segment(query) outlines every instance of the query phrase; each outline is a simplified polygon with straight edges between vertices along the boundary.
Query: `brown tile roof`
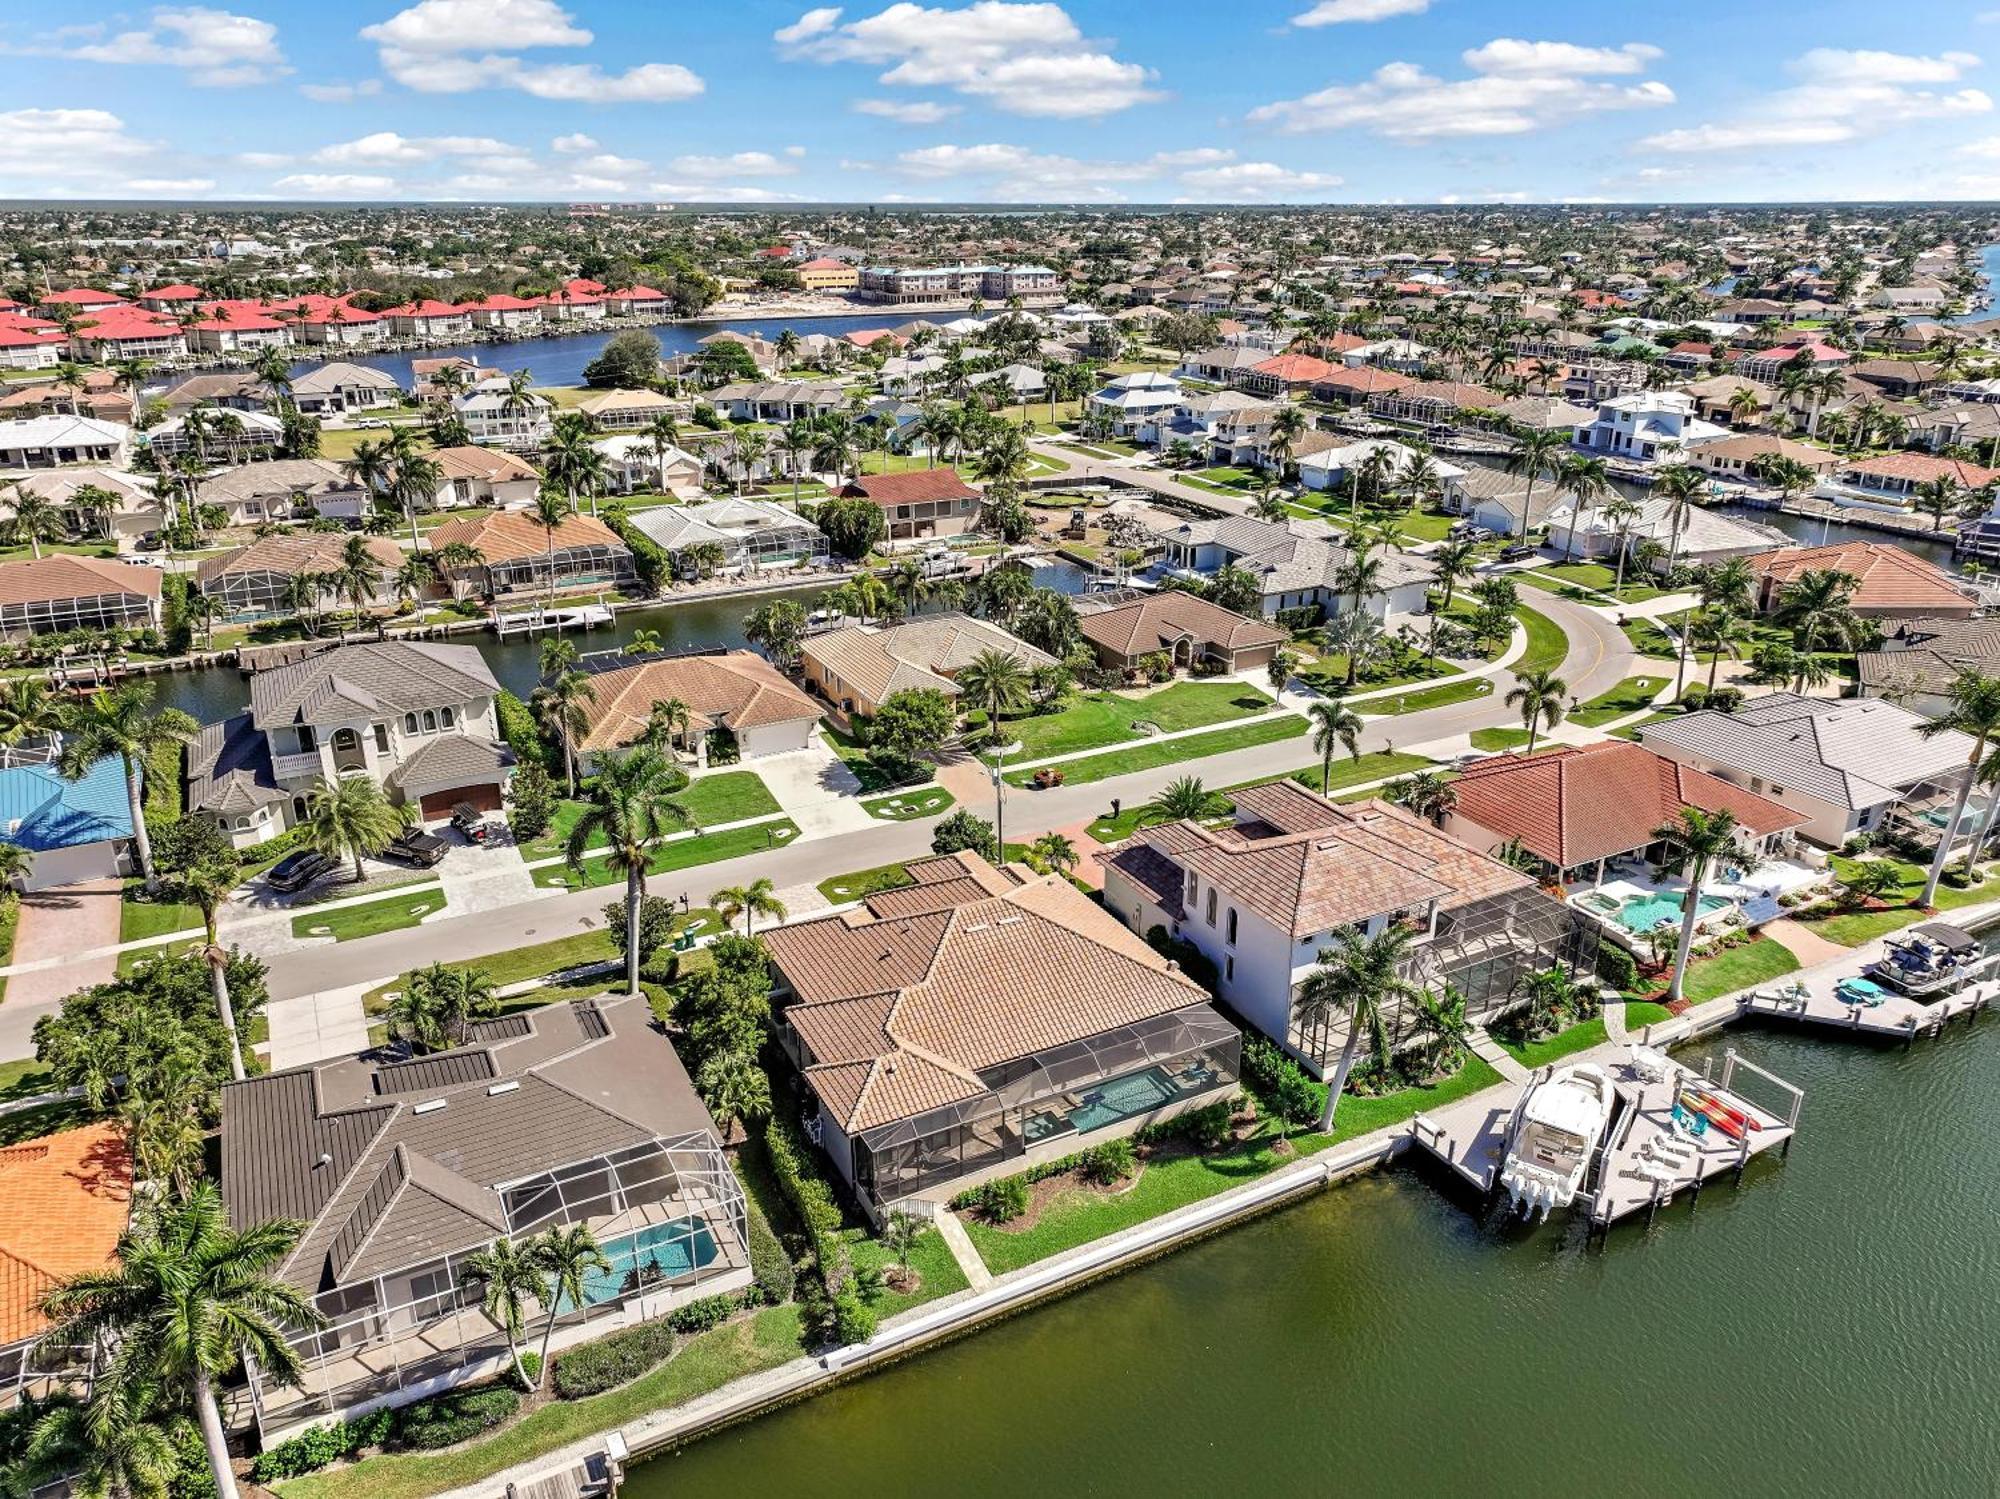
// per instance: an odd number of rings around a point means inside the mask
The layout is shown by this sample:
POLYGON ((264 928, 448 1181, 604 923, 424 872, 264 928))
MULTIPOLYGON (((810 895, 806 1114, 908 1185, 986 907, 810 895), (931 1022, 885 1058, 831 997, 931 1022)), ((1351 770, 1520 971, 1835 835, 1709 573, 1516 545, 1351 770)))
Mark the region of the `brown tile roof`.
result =
POLYGON ((977 497, 978 492, 969 486, 954 469, 946 467, 879 475, 861 475, 842 489, 842 495, 866 497, 882 505, 895 505, 919 502, 977 497))
MULTIPOLYGON (((477 446, 456 446, 438 449, 429 456, 437 463, 446 479, 475 478, 493 482, 521 479, 539 479, 537 471, 523 459, 513 454, 477 446)), ((442 365, 457 361, 436 361, 442 365)))
MULTIPOLYGON (((243 547, 204 560, 197 566, 197 578, 204 584, 226 576, 254 572, 267 572, 294 577, 308 573, 337 571, 341 566, 346 537, 330 533, 296 533, 265 536, 243 547)), ((406 556, 396 544, 384 537, 363 538, 363 546, 385 572, 395 572, 406 556)))
POLYGON ((883 629, 849 628, 808 639, 802 648, 807 662, 818 664, 877 704, 892 692, 908 688, 928 688, 956 694, 950 678, 986 649, 1003 651, 1030 668, 1054 663, 1052 657, 992 624, 956 612, 931 616, 883 629))
POLYGON ((581 705, 588 725, 581 749, 600 750, 632 743, 643 734, 654 703, 680 699, 694 714, 735 731, 786 721, 818 718, 821 709, 765 660, 745 650, 717 654, 657 659, 594 674, 589 681, 595 697, 581 705))
POLYGON ((2000 478, 2000 471, 1955 459, 1942 458, 1915 452, 1895 452, 1861 460, 1845 465, 1847 471, 1883 478, 1904 478, 1920 482, 1945 477, 1966 488, 1979 488, 2000 478))
POLYGON ((1563 868, 1639 849, 1653 841, 1653 830, 1675 819, 1683 807, 1728 811, 1758 836, 1803 824, 1808 818, 1782 805, 1632 743, 1608 742, 1579 748, 1565 747, 1531 756, 1509 755, 1470 766, 1455 782, 1456 813, 1563 868))
POLYGON ((1465 382, 1445 381, 1422 381, 1396 392, 1399 398, 1408 401, 1436 401, 1460 408, 1489 408, 1500 404, 1504 398, 1497 393, 1485 387, 1465 382))
POLYGON ((1858 611, 1885 610, 1909 611, 1930 609, 1963 612, 1973 608, 1973 601, 1952 576, 1931 562, 1889 544, 1864 541, 1854 541, 1811 548, 1787 548, 1748 557, 1749 566, 1773 588, 1780 588, 1809 571, 1834 570, 1857 579, 1850 605, 1858 611))
POLYGON ((1178 640, 1189 636, 1197 643, 1231 651, 1284 644, 1289 634, 1261 620, 1252 620, 1185 591, 1175 590, 1151 595, 1114 608, 1081 612, 1079 623, 1081 632, 1091 643, 1119 656, 1136 656, 1171 647, 1178 640))
POLYGON ((1359 395, 1399 391, 1415 383, 1411 377, 1379 367, 1365 366, 1356 368, 1335 368, 1314 383, 1359 395))
MULTIPOLYGON (((460 541, 478 548, 486 565, 546 555, 551 537, 529 511, 495 511, 451 520, 430 533, 430 545, 433 551, 460 541)), ((571 514, 556 528, 553 539, 556 550, 599 546, 624 550, 624 543, 606 524, 592 517, 571 514)))
POLYGON ((164 573, 157 568, 88 557, 54 554, 45 557, 0 564, 0 605, 20 605, 120 593, 160 598, 164 573))
POLYGON ((124 1132, 115 1122, 103 1122, 0 1148, 0 1347, 40 1335, 51 1325, 38 1309, 42 1295, 66 1277, 111 1266, 130 1215, 132 1167, 124 1132))

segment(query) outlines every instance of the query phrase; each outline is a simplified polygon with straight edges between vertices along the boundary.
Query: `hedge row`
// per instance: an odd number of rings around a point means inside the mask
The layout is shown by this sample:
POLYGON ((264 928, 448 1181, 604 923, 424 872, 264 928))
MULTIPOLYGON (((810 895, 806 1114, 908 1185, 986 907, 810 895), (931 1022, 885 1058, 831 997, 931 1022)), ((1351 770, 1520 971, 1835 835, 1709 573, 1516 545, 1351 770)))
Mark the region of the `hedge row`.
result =
POLYGON ((308 1430, 265 1451, 254 1460, 249 1474, 257 1484, 266 1484, 307 1474, 376 1446, 410 1451, 433 1450, 459 1444, 507 1422, 521 1406, 521 1393, 510 1385, 494 1384, 448 1392, 399 1409, 385 1409, 369 1415, 308 1430))
POLYGON ((577 1346, 555 1356, 551 1377, 557 1394, 564 1399, 581 1399, 629 1383, 668 1358, 675 1347, 676 1333, 669 1321, 659 1321, 639 1324, 592 1343, 577 1346))

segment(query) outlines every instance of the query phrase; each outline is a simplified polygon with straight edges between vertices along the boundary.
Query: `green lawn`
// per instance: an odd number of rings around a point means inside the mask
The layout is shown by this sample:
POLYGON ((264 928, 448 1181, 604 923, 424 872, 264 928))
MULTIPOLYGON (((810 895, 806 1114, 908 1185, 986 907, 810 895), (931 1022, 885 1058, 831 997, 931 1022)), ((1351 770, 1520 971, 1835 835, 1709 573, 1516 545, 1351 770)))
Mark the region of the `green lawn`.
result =
MULTIPOLYGON (((1676 658, 1678 648, 1672 639, 1652 620, 1631 620, 1621 627, 1636 651, 1643 656, 1658 659, 1672 660, 1676 658)), ((1669 624, 1682 620, 1688 611, 1681 611, 1660 617, 1669 624)))
POLYGON ((1665 1005, 1643 1000, 1627 1000, 1624 1009, 1624 1022, 1628 1032, 1637 1033, 1647 1026, 1660 1023, 1672 1017, 1672 1013, 1665 1005))
POLYGON ((52 1075, 38 1062, 31 1058, 0 1062, 0 1102, 11 1102, 30 1097, 49 1091, 56 1086, 52 1075))
MULTIPOLYGON (((1330 791, 1337 794, 1341 789, 1434 768, 1437 762, 1416 754, 1380 751, 1363 754, 1358 762, 1340 753, 1333 762, 1330 791)), ((1125 840, 1139 827, 1157 819, 1148 814, 1144 803, 1122 808, 1116 819, 1105 815, 1092 823, 1089 831, 1101 844, 1125 840)), ((1322 768, 1318 762, 1280 776, 1263 777, 1222 788, 1217 794, 1216 815, 1225 816, 1231 810, 1230 793, 1290 778, 1316 791, 1321 789, 1322 768)))
POLYGON ((1663 590, 1632 578, 1628 569, 1628 579, 1621 591, 1616 585, 1617 574, 1613 568, 1598 563, 1578 561, 1569 563, 1555 563, 1521 575, 1532 581, 1539 577, 1553 579, 1596 592, 1625 603, 1637 603, 1661 596, 1663 590))
POLYGON ((1099 692, 1079 697, 1059 712, 1004 720, 1002 730, 1023 745, 1019 760, 1035 760, 1107 746, 1140 738, 1133 723, 1155 723, 1163 733, 1198 728, 1270 709, 1273 701, 1265 694, 1236 681, 1182 681, 1137 698, 1099 692))
POLYGON ((120 942, 127 942, 203 928, 203 918, 199 907, 165 900, 154 901, 140 898, 137 892, 142 888, 142 882, 135 880, 127 883, 120 913, 120 942))
POLYGON ((937 785, 924 785, 900 792, 863 801, 862 807, 871 817, 888 821, 917 821, 940 815, 951 808, 955 800, 950 792, 937 785))
POLYGON ((1523 655, 1510 668, 1517 676, 1540 670, 1555 670, 1561 667, 1568 653, 1568 638, 1553 619, 1528 606, 1522 604, 1517 610, 1517 615, 1527 632, 1527 646, 1523 655))
POLYGON ((1477 1058, 1470 1058, 1460 1073, 1436 1087, 1410 1089, 1375 1097, 1346 1097, 1341 1101, 1332 1135, 1295 1134, 1290 1156, 1276 1155, 1271 1148, 1277 1132, 1268 1118, 1249 1141, 1213 1156, 1184 1156, 1147 1166, 1133 1186, 1114 1197, 1080 1191, 1051 1205, 1031 1228, 1014 1233, 969 1219, 965 1226, 984 1263, 996 1274, 1028 1265, 1240 1185, 1302 1156, 1407 1120, 1419 1112, 1443 1106, 1503 1081, 1497 1072, 1477 1058))
POLYGON ((304 913, 292 919, 292 935, 297 938, 329 937, 338 942, 416 926, 426 917, 445 908, 446 900, 442 888, 432 887, 336 910, 304 913))
POLYGON ((1658 676, 1639 675, 1631 677, 1585 703, 1569 717, 1570 721, 1581 726, 1595 727, 1616 719, 1649 709, 1654 699, 1670 679, 1658 676))
POLYGON ((1550 1036, 1526 1044, 1495 1038, 1524 1067, 1534 1070, 1562 1057, 1605 1043, 1609 1039, 1603 1017, 1597 1016, 1573 1025, 1550 1036))
POLYGON ((820 882, 817 887, 821 894, 835 904, 850 902, 881 891, 898 888, 912 883, 904 863, 898 862, 834 876, 820 882))
POLYGON ((1366 715, 1401 715, 1473 700, 1494 694, 1494 684, 1491 678, 1481 677, 1468 679, 1397 695, 1362 701, 1355 704, 1356 710, 1366 715))
POLYGON ((1509 752, 1525 748, 1529 735, 1527 729, 1490 727, 1473 731, 1469 737, 1472 749, 1499 752, 1509 752))
POLYGON ((1632 741, 1638 740, 1641 736, 1641 732, 1646 726, 1679 715, 1667 712, 1650 713, 1645 717, 1611 732, 1612 737, 1632 741))
POLYGON ((285 1499, 411 1499, 483 1481, 508 1468, 652 1412, 674 1407, 717 1389, 735 1379, 782 1365, 802 1353, 800 1311, 795 1304, 769 1308, 682 1341, 669 1361, 629 1385, 579 1401, 554 1400, 491 1437, 440 1453, 386 1455, 276 1485, 285 1499))
MULTIPOLYGON (((1826 916, 1800 918, 1813 932, 1843 946, 1855 947, 1925 918, 1930 912, 1915 903, 1921 895, 1927 875, 1926 867, 1903 861, 1891 861, 1901 879, 1900 888, 1889 897, 1891 903, 1886 908, 1845 911, 1826 916)), ((1935 894, 1933 910, 1946 911, 1994 898, 1995 888, 1991 881, 1959 888, 1941 882, 1935 894)), ((1837 875, 1845 879, 1857 868, 1860 861, 1837 855, 1830 861, 1837 875)))
MULTIPOLYGON (((676 798, 701 827, 774 815, 783 810, 759 775, 749 770, 720 771, 694 779, 676 798)), ((548 832, 524 847, 523 852, 530 859, 564 853, 570 832, 590 805, 582 800, 565 800, 559 804, 548 832)), ((604 847, 602 835, 592 839, 589 848, 604 847)))
MULTIPOLYGON (((780 817, 744 826, 690 837, 676 837, 662 844, 648 860, 648 873, 655 875, 786 846, 798 837, 799 829, 790 818, 780 817)), ((565 863, 549 865, 534 871, 535 884, 544 888, 588 888, 609 884, 621 878, 604 857, 586 857, 581 877, 565 863)))
MULTIPOLYGON (((1308 730, 1305 720, 1290 715, 1193 735, 1183 739, 1143 742, 1126 748, 1067 762, 1058 767, 1068 784, 1082 784, 1199 759, 1302 735, 1308 730)), ((1009 785, 1026 786, 1034 772, 1025 770, 1006 774, 1009 785)))
POLYGON ((1799 968, 1797 957, 1773 938, 1759 938, 1747 944, 1710 957, 1691 961, 1685 978, 1684 994, 1687 999, 1697 1003, 1760 984, 1799 968))
MULTIPOLYGON (((969 1284, 939 1230, 926 1228, 908 1253, 908 1265, 919 1277, 918 1287, 907 1295, 885 1287, 869 1302, 878 1317, 884 1319, 949 1294, 966 1289, 969 1284)), ((850 1258, 857 1269, 872 1268, 885 1272, 898 1263, 896 1256, 879 1241, 858 1228, 844 1231, 842 1237, 848 1242, 850 1258)))

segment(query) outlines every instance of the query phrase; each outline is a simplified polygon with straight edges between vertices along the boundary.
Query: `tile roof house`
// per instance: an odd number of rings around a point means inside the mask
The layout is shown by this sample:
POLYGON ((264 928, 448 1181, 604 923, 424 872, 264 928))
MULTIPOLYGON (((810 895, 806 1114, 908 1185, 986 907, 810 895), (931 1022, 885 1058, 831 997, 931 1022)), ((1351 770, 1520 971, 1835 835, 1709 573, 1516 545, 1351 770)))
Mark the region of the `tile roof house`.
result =
POLYGON ((672 555, 706 543, 722 548, 722 569, 753 569, 770 566, 792 566, 827 555, 828 541, 818 527, 795 511, 775 502, 740 498, 726 498, 701 504, 651 507, 633 514, 627 522, 672 555))
POLYGON ((887 474, 859 476, 841 489, 842 496, 870 499, 883 510, 888 529, 886 535, 890 543, 938 539, 967 533, 976 527, 981 496, 951 468, 943 467, 887 474))
POLYGON ((1885 631, 1880 649, 1862 652, 1857 656, 1860 696, 1887 699, 1930 718, 1947 711, 1949 688, 1967 669, 1987 675, 2000 675, 2000 621, 1991 618, 1913 617, 1900 620, 1885 631))
POLYGON ((1101 663, 1108 668, 1131 670, 1146 656, 1164 652, 1173 658, 1177 667, 1191 667, 1197 662, 1214 662, 1230 674, 1266 666, 1289 639, 1289 632, 1235 613, 1184 590, 1164 590, 1121 602, 1098 604, 1087 598, 1079 602, 1079 627, 1101 663))
POLYGON ((131 429, 125 425, 88 417, 58 414, 0 423, 0 472, 46 469, 75 464, 93 464, 123 469, 131 455, 131 429))
POLYGON ((93 763, 80 779, 70 781, 49 763, 0 767, 0 839, 30 850, 34 857, 20 888, 33 891, 124 875, 132 865, 131 844, 134 832, 123 760, 109 755, 93 763))
POLYGON ((223 471, 202 482, 196 492, 197 504, 220 506, 231 525, 256 526, 268 520, 360 519, 371 506, 367 489, 333 460, 315 459, 279 459, 248 463, 223 471))
POLYGON ((912 886, 871 896, 852 912, 774 929, 765 938, 784 1001, 781 1038, 802 1072, 813 1104, 812 1133, 867 1209, 878 1217, 913 1197, 945 1198, 987 1177, 1014 1173, 1228 1096, 1237 1079, 1241 1034, 1210 1005, 1207 992, 1059 875, 1019 880, 969 852, 912 863, 912 886))
MULTIPOLYGON (((1305 521, 1278 523, 1245 516, 1227 516, 1216 519, 1190 520, 1156 534, 1165 551, 1163 569, 1206 580, 1225 567, 1243 569, 1258 578, 1262 593, 1262 612, 1269 617, 1284 609, 1318 606, 1328 612, 1353 605, 1341 581, 1350 554, 1344 540, 1328 526, 1305 521)), ((1435 569, 1420 557, 1392 548, 1379 553, 1378 591, 1363 601, 1370 613, 1393 620, 1421 613, 1435 569)))
POLYGON ((62 1360, 38 1353, 35 1344, 52 1326, 39 1310, 42 1296, 68 1277, 115 1267, 119 1243, 129 1224, 133 1181, 132 1160, 122 1124, 106 1120, 0 1148, 0 1406, 62 1360))
POLYGON ((121 545, 158 529, 165 523, 164 502, 154 489, 151 477, 127 470, 95 466, 43 470, 14 480, 22 490, 41 496, 62 513, 65 520, 78 534, 102 534, 121 545), (87 487, 102 490, 116 497, 118 506, 105 513, 78 504, 77 492, 87 487))
POLYGON ((1966 771, 1973 740, 1954 730, 1926 736, 1927 719, 1896 705, 1875 699, 1835 700, 1776 693, 1750 700, 1731 715, 1709 710, 1641 725, 1634 734, 1647 748, 1807 815, 1801 835, 1836 849, 1857 832, 1878 830, 1904 804, 1921 807, 1955 793, 1966 771))
POLYGON ((503 508, 525 507, 533 502, 540 485, 540 473, 521 457, 494 449, 468 445, 438 449, 430 455, 442 474, 442 482, 432 502, 432 508, 441 510, 487 505, 503 508))
POLYGON ((0 637, 83 629, 139 628, 160 625, 163 576, 159 569, 107 559, 53 553, 42 558, 0 563, 0 637))
POLYGON ((588 726, 577 748, 586 763, 599 753, 635 743, 645 734, 655 704, 678 700, 689 709, 693 721, 680 739, 705 766, 709 733, 720 729, 733 736, 744 761, 805 749, 822 708, 763 658, 747 651, 721 650, 697 654, 645 657, 614 656, 590 660, 592 699, 581 706, 588 726))
POLYGON ((844 628, 806 639, 802 654, 802 672, 808 686, 844 715, 875 715, 886 697, 905 689, 935 689, 955 698, 957 690, 951 679, 983 651, 994 650, 1012 656, 1029 670, 1054 664, 1056 659, 990 623, 955 611, 924 617, 887 628, 844 628))
POLYGON ((1776 608, 1785 587, 1808 572, 1828 570, 1847 574, 1856 581, 1850 603, 1855 613, 1865 617, 1885 619, 1924 617, 1969 619, 1978 608, 1976 597, 1956 577, 1931 562, 1890 544, 1853 540, 1820 547, 1792 547, 1753 556, 1748 560, 1756 576, 1756 605, 1764 613, 1776 608))
POLYGON ((1776 835, 1798 828, 1808 819, 1803 813, 1626 741, 1608 741, 1583 747, 1561 746, 1533 755, 1505 755, 1469 766, 1455 780, 1456 806, 1444 817, 1444 831, 1469 846, 1491 854, 1514 841, 1541 860, 1555 880, 1602 878, 1605 860, 1652 848, 1655 829, 1676 819, 1683 808, 1730 812, 1742 827, 1738 840, 1747 855, 1765 849, 1776 835))
POLYGON ((460 1276, 465 1257, 503 1237, 523 1238, 553 1224, 588 1224, 613 1267, 587 1276, 582 1304, 561 1320, 554 1346, 664 1314, 694 1297, 739 1291, 750 1283, 744 1202, 710 1119, 644 998, 602 997, 475 1022, 459 1048, 392 1062, 375 1052, 266 1074, 223 1087, 220 1184, 233 1224, 292 1217, 308 1227, 276 1273, 311 1296, 331 1326, 291 1338, 305 1368, 299 1390, 260 1377, 252 1393, 266 1442, 309 1421, 395 1404, 504 1367, 507 1345, 479 1310, 481 1292, 460 1276))
MULTIPOLYGON (((195 570, 196 584, 202 594, 217 601, 221 621, 236 622, 288 617, 300 612, 291 590, 298 577, 309 575, 324 577, 342 570, 348 537, 331 532, 291 532, 264 536, 245 546, 202 559, 195 570)), ((367 537, 360 543, 374 564, 375 586, 368 602, 375 608, 393 608, 399 597, 394 577, 407 558, 396 543, 383 537, 367 537)), ((341 604, 352 606, 352 595, 342 588, 341 604)))
POLYGON ((436 528, 428 538, 433 552, 460 541, 476 549, 483 560, 448 570, 448 576, 468 582, 489 595, 548 588, 619 587, 630 580, 634 571, 632 552, 611 528, 594 517, 577 514, 568 515, 551 535, 532 515, 519 511, 501 511, 456 518, 436 528))
MULTIPOLYGON (((1234 822, 1218 830, 1190 821, 1141 828, 1127 844, 1103 856, 1105 907, 1138 933, 1158 927, 1199 947, 1219 974, 1218 994, 1240 1015, 1323 1075, 1346 1040, 1344 1023, 1301 1004, 1301 986, 1317 965, 1319 951, 1342 930, 1375 935, 1392 923, 1407 924, 1417 935, 1409 976, 1427 988, 1451 981, 1465 994, 1472 1017, 1493 1016, 1521 1001, 1520 985, 1532 972, 1589 962, 1588 931, 1568 909, 1544 895, 1528 876, 1455 840, 1412 814, 1378 800, 1340 806, 1294 782, 1280 780, 1235 792, 1234 822)), ((1417 1027, 1414 1010, 1400 1002, 1386 1019, 1393 1044, 1401 1044, 1417 1027)))

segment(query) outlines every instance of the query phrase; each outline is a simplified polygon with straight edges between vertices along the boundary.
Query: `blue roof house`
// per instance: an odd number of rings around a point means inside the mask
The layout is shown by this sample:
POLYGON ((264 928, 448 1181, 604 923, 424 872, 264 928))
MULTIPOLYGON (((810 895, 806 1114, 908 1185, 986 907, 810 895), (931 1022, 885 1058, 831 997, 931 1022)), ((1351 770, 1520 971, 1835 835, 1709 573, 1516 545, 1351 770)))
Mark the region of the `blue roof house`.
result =
POLYGON ((79 781, 67 781, 50 765, 30 765, 0 769, 0 838, 33 850, 35 858, 23 888, 32 891, 130 873, 133 829, 122 761, 114 755, 98 760, 79 781))

